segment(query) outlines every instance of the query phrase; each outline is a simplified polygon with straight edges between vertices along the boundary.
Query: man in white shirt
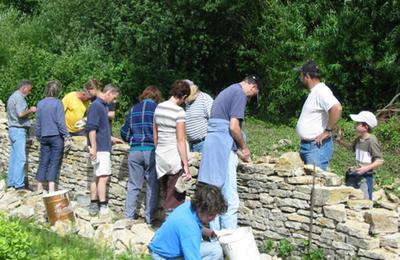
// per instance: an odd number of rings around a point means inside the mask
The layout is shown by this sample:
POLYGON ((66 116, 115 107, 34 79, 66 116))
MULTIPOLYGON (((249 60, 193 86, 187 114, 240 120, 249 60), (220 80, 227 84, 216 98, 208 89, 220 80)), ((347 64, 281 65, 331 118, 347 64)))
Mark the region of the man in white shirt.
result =
POLYGON ((307 61, 301 68, 297 69, 300 73, 299 79, 310 92, 303 106, 301 114, 297 123, 296 130, 301 139, 300 151, 300 155, 305 164, 312 164, 326 171, 333 152, 333 141, 331 137, 331 133, 336 124, 341 117, 342 107, 330 89, 324 83, 320 81, 320 73, 317 64, 313 61, 307 61))

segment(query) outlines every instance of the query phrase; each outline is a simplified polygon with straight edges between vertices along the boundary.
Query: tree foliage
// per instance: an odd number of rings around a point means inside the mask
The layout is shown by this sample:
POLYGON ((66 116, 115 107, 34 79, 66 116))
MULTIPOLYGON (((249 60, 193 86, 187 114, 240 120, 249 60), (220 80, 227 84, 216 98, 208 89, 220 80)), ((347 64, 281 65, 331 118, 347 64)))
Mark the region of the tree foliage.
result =
POLYGON ((191 78, 205 91, 215 94, 228 85, 242 79, 246 74, 257 73, 263 78, 267 86, 262 95, 261 105, 258 110, 249 110, 268 120, 289 121, 298 115, 307 92, 299 85, 296 73, 292 70, 310 58, 320 63, 324 80, 344 104, 347 113, 365 109, 374 110, 389 100, 400 88, 399 48, 400 44, 400 2, 395 0, 386 1, 374 0, 331 1, 325 0, 262 1, 258 0, 233 1, 223 0, 185 0, 181 1, 139 0, 102 1, 92 0, 21 0, 15 1, 1 0, 0 8, 0 99, 5 100, 22 77, 34 80, 34 94, 29 98, 32 104, 42 97, 44 82, 56 78, 64 84, 63 93, 80 88, 86 80, 95 77, 106 83, 112 82, 120 86, 124 94, 119 106, 119 111, 126 111, 144 87, 150 84, 157 85, 166 96, 171 83, 178 78, 191 78))

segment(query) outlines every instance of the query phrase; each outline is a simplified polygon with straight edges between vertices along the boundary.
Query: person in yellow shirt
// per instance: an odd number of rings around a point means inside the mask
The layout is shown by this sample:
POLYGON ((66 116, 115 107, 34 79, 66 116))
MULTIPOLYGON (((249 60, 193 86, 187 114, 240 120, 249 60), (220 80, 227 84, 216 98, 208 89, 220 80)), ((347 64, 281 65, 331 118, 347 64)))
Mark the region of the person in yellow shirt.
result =
POLYGON ((91 98, 91 94, 85 90, 71 92, 64 96, 62 101, 64 108, 66 124, 67 129, 71 136, 82 136, 86 135, 85 130, 85 124, 77 124, 77 122, 81 120, 85 117, 89 104, 91 98))

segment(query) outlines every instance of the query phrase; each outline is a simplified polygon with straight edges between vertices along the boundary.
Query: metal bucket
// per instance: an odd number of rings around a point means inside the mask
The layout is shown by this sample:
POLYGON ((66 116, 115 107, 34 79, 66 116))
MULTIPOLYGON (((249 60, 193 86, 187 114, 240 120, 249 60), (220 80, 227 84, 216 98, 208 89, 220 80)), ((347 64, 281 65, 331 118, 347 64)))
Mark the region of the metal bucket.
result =
POLYGON ((74 213, 72 207, 70 206, 70 202, 68 192, 68 190, 62 190, 44 195, 43 199, 47 213, 48 219, 52 226, 58 220, 68 220, 75 221, 74 213))

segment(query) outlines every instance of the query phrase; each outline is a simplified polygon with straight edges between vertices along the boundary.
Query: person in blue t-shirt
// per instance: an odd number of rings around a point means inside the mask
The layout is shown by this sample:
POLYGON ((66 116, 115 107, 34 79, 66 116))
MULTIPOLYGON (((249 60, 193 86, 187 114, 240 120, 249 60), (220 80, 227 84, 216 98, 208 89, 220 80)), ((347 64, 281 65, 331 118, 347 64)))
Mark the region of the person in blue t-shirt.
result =
POLYGON ((215 233, 211 230, 203 227, 209 224, 217 215, 222 214, 226 211, 227 205, 221 192, 217 187, 210 185, 206 185, 197 190, 192 200, 181 205, 174 210, 155 234, 151 242, 148 246, 151 252, 151 256, 153 260, 175 259, 196 260, 222 260, 223 256, 222 249, 218 241, 207 242, 202 240, 202 236, 215 237, 215 233))
POLYGON ((252 75, 246 77, 239 83, 234 84, 225 89, 216 97, 211 110, 211 114, 208 126, 208 131, 203 148, 198 180, 200 184, 209 184, 214 185, 221 189, 223 195, 227 202, 228 206, 226 214, 214 220, 210 225, 213 230, 227 229, 233 229, 237 227, 237 214, 239 207, 239 198, 237 190, 236 175, 236 170, 238 162, 238 156, 244 161, 250 160, 250 151, 246 144, 244 136, 242 132, 242 125, 245 109, 248 99, 257 95, 262 86, 262 81, 256 76, 252 75))

